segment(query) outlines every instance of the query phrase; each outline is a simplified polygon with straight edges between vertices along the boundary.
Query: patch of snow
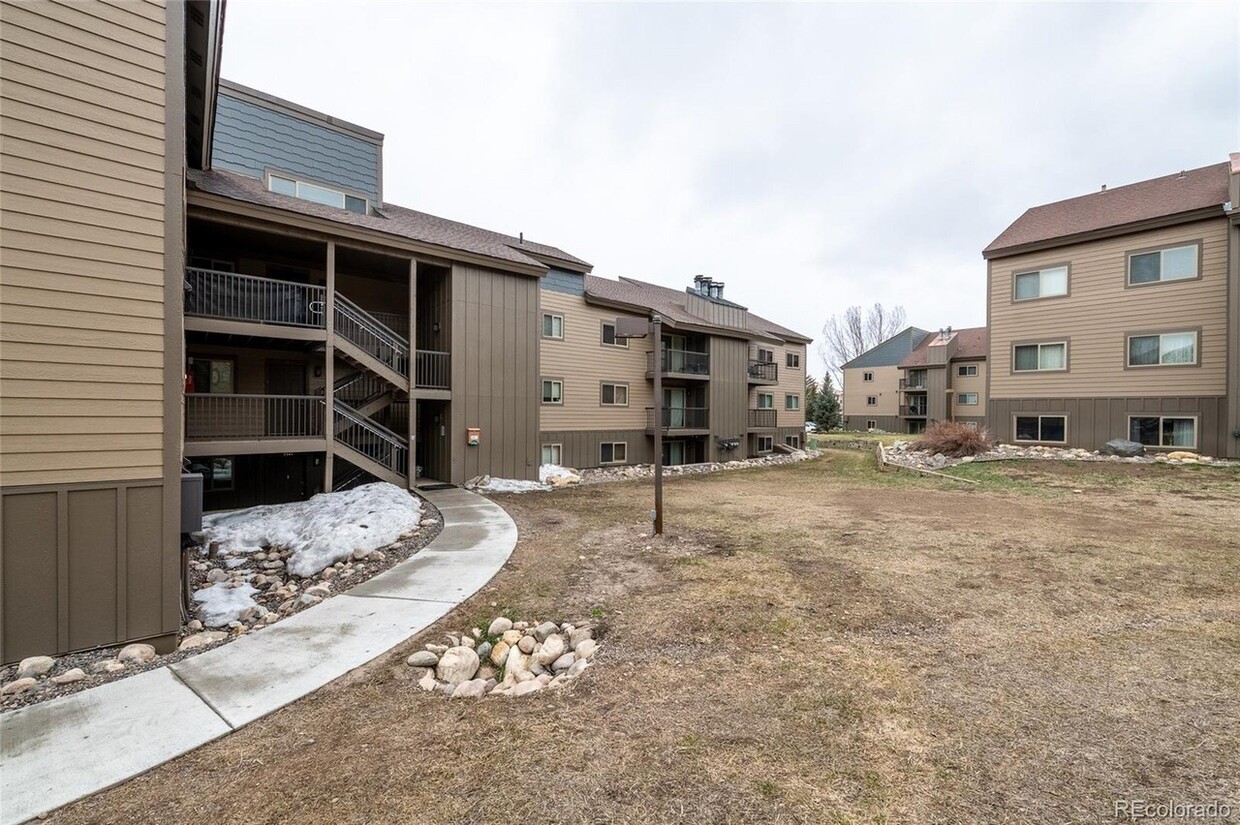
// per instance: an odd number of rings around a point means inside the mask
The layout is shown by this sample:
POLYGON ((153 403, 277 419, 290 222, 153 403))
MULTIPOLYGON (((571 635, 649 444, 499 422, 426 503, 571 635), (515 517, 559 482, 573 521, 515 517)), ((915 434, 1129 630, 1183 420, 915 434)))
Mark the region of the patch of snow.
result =
POLYGON ((550 490, 549 485, 537 481, 493 478, 485 475, 472 489, 482 492, 501 493, 521 493, 550 490))
POLYGON ((539 469, 539 480, 544 484, 551 484, 557 479, 561 479, 568 483, 576 483, 581 481, 581 475, 575 470, 554 464, 542 464, 539 469))
POLYGON ((216 627, 226 626, 233 621, 238 621, 245 610, 256 605, 253 597, 259 590, 248 584, 243 584, 237 587, 229 587, 220 583, 196 591, 193 595, 194 601, 202 604, 197 613, 204 625, 216 627))
POLYGON ((306 501, 277 505, 266 505, 204 516, 204 529, 200 535, 204 548, 217 541, 221 551, 251 553, 267 547, 278 546, 294 551, 287 561, 287 570, 296 576, 308 577, 339 561, 346 560, 356 549, 373 550, 395 543, 401 535, 418 528, 423 508, 419 499, 407 491, 386 482, 377 482, 344 491, 319 494, 306 501))

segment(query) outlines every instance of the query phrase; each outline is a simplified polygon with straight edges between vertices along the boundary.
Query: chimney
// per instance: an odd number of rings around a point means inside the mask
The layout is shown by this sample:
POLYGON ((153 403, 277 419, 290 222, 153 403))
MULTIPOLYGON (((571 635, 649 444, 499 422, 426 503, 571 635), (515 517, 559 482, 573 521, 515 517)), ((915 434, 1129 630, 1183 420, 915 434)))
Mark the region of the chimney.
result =
POLYGON ((1240 207, 1240 152, 1230 153, 1229 197, 1229 201, 1233 210, 1240 207))

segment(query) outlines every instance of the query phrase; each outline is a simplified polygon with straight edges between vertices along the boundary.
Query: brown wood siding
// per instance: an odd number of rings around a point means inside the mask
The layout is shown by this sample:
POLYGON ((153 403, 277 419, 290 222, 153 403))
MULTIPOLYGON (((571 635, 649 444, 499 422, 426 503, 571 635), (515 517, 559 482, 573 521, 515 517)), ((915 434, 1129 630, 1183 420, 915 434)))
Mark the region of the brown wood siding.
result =
POLYGON ((561 444, 561 459, 563 466, 581 469, 599 467, 599 445, 604 442, 623 442, 627 444, 627 464, 646 464, 654 462, 653 437, 647 435, 644 430, 578 430, 544 431, 539 434, 539 450, 545 444, 561 444))
POLYGON ((539 430, 538 385, 539 281, 535 278, 513 275, 457 263, 452 267, 452 389, 448 431, 451 460, 451 483, 461 483, 480 474, 519 479, 536 479, 539 459, 537 435, 539 430), (467 427, 481 428, 480 446, 465 446, 467 427))
POLYGON ((643 429, 647 422, 646 408, 653 406, 653 384, 646 376, 648 354, 652 347, 650 339, 632 339, 627 348, 601 344, 601 325, 625 314, 610 309, 587 305, 581 296, 545 289, 540 291, 541 310, 538 319, 539 346, 542 377, 564 379, 564 403, 559 405, 541 405, 539 411, 542 430, 591 430, 602 431, 643 429), (604 382, 628 384, 629 406, 603 406, 600 402, 600 385, 604 382), (541 338, 543 313, 558 315, 564 317, 564 336, 563 340, 541 338))
POLYGON ((0 68, 0 135, 3 139, 0 246, 5 249, 0 291, 0 453, 4 486, 159 478, 163 477, 163 387, 165 244, 165 20, 161 4, 60 2, 5 3, 0 68))
POLYGON ((990 261, 989 311, 990 337, 990 397, 1011 399, 1043 396, 1128 397, 1224 395, 1226 388, 1227 340, 1227 221, 1220 219, 1176 226, 990 261), (1137 249, 1201 241, 1201 278, 1126 288, 1127 253, 1137 249), (1127 333, 1200 329, 1199 350, 1200 366, 1125 370, 1127 333), (1012 302, 1014 273, 1067 262, 1070 266, 1069 296, 1012 302), (1015 342, 1050 342, 1068 340, 1068 371, 1051 373, 1013 373, 1012 348, 1015 342))
POLYGON ((1114 438, 1128 438, 1128 416, 1137 414, 1164 415, 1178 414, 1196 416, 1198 420, 1198 452, 1205 455, 1225 456, 1228 431, 1225 398, 1210 396, 1190 397, 1099 397, 992 399, 986 421, 992 437, 1001 443, 1015 443, 1013 417, 1019 413, 1062 414, 1067 416, 1067 446, 1093 450, 1114 438))
MULTIPOLYGON (((711 362, 708 395, 709 421, 712 437, 707 442, 707 460, 714 461, 744 458, 744 439, 748 429, 748 373, 749 345, 745 340, 715 336, 710 339, 711 362), (741 448, 727 451, 719 446, 718 439, 741 439, 741 448)), ((782 395, 777 394, 776 402, 777 410, 782 402, 782 395)))
POLYGON ((866 421, 873 419, 876 423, 876 429, 888 432, 905 432, 907 428, 903 420, 896 416, 853 415, 843 417, 843 429, 857 431, 866 431, 866 421))

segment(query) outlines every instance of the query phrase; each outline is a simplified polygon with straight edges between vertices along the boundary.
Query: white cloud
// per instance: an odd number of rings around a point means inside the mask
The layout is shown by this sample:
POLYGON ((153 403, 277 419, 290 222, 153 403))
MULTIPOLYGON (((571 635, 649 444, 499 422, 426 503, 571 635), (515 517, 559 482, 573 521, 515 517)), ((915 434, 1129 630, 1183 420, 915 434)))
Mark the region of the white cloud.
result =
POLYGON ((728 295, 775 321, 816 335, 825 319, 851 303, 903 303, 912 323, 928 328, 982 324, 985 316, 983 247, 1029 206, 1225 159, 1237 147, 1237 8, 1234 4, 776 5, 286 3, 234 0, 228 5, 224 76, 385 132, 385 196, 393 202, 554 244, 592 261, 601 276, 629 275, 679 287, 701 272, 728 282, 728 295))

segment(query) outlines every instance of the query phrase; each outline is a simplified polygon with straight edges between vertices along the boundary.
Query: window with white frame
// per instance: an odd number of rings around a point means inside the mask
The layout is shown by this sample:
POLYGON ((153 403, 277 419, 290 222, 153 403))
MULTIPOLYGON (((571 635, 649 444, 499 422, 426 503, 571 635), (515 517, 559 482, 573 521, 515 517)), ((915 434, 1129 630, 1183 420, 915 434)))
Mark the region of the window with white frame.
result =
POLYGON ((268 188, 272 192, 346 210, 360 214, 367 214, 368 208, 367 199, 325 186, 270 173, 268 177, 268 188))
POLYGON ((624 463, 627 459, 627 442, 602 442, 600 445, 600 464, 609 464, 624 463))
POLYGON ((613 383, 603 383, 601 386, 601 393, 600 404, 606 406, 628 406, 628 394, 629 388, 627 384, 613 383))
POLYGON ((615 324, 611 323, 602 323, 601 344, 607 346, 628 347, 628 338, 617 338, 616 333, 615 324))
POLYGON ((1067 342, 1062 342, 1015 345, 1013 349, 1013 371, 1062 371, 1067 369, 1067 342))
POLYGON ((877 429, 877 421, 873 419, 866 420, 866 430, 872 430, 877 429))
POLYGON ((869 371, 865 371, 867 372, 863 372, 863 382, 872 382, 874 379, 874 373, 869 371))
POLYGON ((558 405, 563 403, 563 381, 560 379, 543 379, 542 384, 542 404, 549 404, 558 405))
POLYGON ((1064 443, 1066 439, 1066 416, 1062 415, 1019 414, 1015 416, 1014 439, 1018 442, 1033 442, 1064 443))
POLYGON ((966 365, 958 365, 958 376, 963 377, 974 377, 978 375, 978 365, 974 364, 970 364, 966 365))
POLYGON ((1129 416, 1129 439, 1150 447, 1186 448, 1195 449, 1197 445, 1197 421, 1196 417, 1174 416, 1129 416))
POLYGON ((957 404, 963 406, 976 406, 979 402, 979 398, 978 393, 957 393, 957 404))
POLYGON ((1137 285, 1197 278, 1199 274, 1199 244, 1194 244, 1130 253, 1128 257, 1128 285, 1137 285))
POLYGON ((800 395, 791 394, 785 394, 785 410, 800 410, 800 395))
POLYGON ((559 466, 562 465, 562 445, 558 443, 541 444, 541 464, 550 464, 559 466))
POLYGON ((878 397, 872 395, 866 397, 866 406, 877 406, 878 401, 878 397))
POLYGON ((1014 277, 1014 299, 1018 301, 1049 297, 1060 296, 1068 294, 1068 269, 1067 265, 1063 265, 1035 271, 1016 273, 1014 277))
POLYGON ((785 445, 796 449, 800 449, 801 440, 799 435, 789 435, 784 438, 785 445))
POLYGON ((757 394, 757 409, 773 409, 773 393, 763 393, 761 392, 757 394))
POLYGON ((761 453, 766 452, 771 452, 773 449, 773 436, 765 435, 767 436, 759 435, 757 438, 757 452, 761 453))
POLYGON ((553 339, 563 339, 564 335, 564 317, 561 315, 546 313, 543 316, 543 329, 542 334, 544 338, 553 339))
POLYGON ((1197 365, 1197 331, 1141 335, 1129 335, 1128 340, 1128 358, 1127 363, 1129 367, 1182 365, 1197 365))

